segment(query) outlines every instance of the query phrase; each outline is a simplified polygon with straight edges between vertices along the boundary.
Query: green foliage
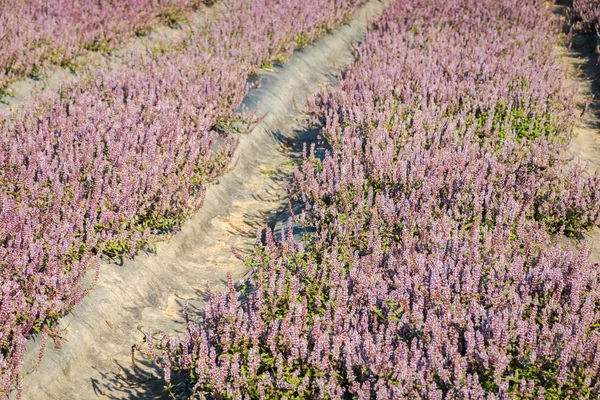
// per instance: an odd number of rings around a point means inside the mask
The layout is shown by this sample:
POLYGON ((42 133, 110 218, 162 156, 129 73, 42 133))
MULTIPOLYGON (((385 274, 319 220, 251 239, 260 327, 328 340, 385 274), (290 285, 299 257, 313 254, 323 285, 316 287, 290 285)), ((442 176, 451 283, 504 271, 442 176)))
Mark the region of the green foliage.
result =
MULTIPOLYGON (((510 362, 502 376, 509 378, 510 385, 509 392, 516 400, 532 400, 542 398, 547 400, 580 399, 590 399, 593 394, 593 389, 589 384, 583 367, 579 367, 575 372, 567 374, 565 385, 560 384, 559 359, 538 358, 533 362, 530 356, 520 358, 515 350, 510 362), (530 393, 525 389, 530 382, 534 382, 533 389, 530 393)), ((480 384, 487 393, 497 392, 498 388, 494 380, 492 370, 483 368, 480 364, 474 361, 469 368, 478 375, 480 384)), ((517 345, 511 346, 516 349, 517 345)))
POLYGON ((84 48, 86 50, 96 52, 101 52, 109 54, 113 51, 113 46, 110 39, 105 38, 101 37, 97 37, 95 40, 85 45, 84 48))
POLYGON ((482 110, 478 109, 475 114, 477 126, 481 138, 485 139, 485 133, 481 131, 488 121, 490 114, 493 115, 491 123, 491 132, 497 132, 497 137, 502 140, 506 140, 509 136, 509 132, 513 133, 520 144, 522 140, 533 140, 542 137, 551 142, 564 139, 559 133, 558 117, 552 113, 537 115, 529 109, 521 107, 515 107, 501 104, 493 110, 482 110))
POLYGON ((42 78, 43 76, 43 72, 42 67, 38 64, 33 64, 29 73, 28 76, 29 77, 35 80, 38 80, 42 78))
POLYGON ((169 27, 173 29, 181 29, 183 23, 187 22, 187 18, 183 10, 179 8, 172 8, 164 11, 159 15, 160 20, 169 27))
POLYGON ((543 210, 541 210, 542 199, 536 199, 535 211, 534 218, 538 221, 545 221, 546 229, 549 233, 556 234, 563 230, 563 234, 569 237, 578 237, 581 233, 589 230, 595 226, 595 222, 587 218, 586 214, 586 210, 574 208, 569 208, 565 217, 564 216, 543 210))
POLYGON ((273 60, 269 60, 265 61, 261 64, 260 69, 271 70, 273 70, 275 66, 273 60))
POLYGON ((136 28, 134 32, 135 35, 139 38, 141 38, 149 35, 152 30, 150 27, 146 26, 141 26, 143 27, 136 28))
POLYGON ((301 33, 297 35, 295 41, 297 45, 298 48, 300 49, 304 48, 309 45, 311 41, 308 36, 304 33, 301 33))

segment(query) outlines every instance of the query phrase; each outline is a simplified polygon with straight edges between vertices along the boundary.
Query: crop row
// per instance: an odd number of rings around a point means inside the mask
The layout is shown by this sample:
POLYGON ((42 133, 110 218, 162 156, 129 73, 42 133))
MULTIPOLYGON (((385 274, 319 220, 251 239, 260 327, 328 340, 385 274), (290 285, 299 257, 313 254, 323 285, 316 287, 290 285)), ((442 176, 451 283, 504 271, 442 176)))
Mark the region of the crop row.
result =
POLYGON ((196 31, 170 48, 126 59, 124 68, 97 71, 78 82, 66 84, 57 91, 41 95, 17 111, 0 114, 0 393, 7 393, 21 370, 26 339, 33 330, 47 334, 53 321, 73 308, 89 290, 82 279, 90 267, 98 263, 102 254, 131 255, 155 236, 175 231, 187 217, 201 206, 205 184, 225 172, 237 144, 228 127, 248 88, 247 77, 266 63, 285 58, 299 45, 303 45, 352 16, 361 0, 223 0, 223 11, 218 19, 207 16, 200 21, 196 31))
POLYGON ((600 0, 573 0, 573 12, 575 17, 578 21, 577 26, 582 29, 590 31, 594 30, 600 35, 600 0))
POLYGON ((73 58, 84 50, 108 50, 115 47, 120 40, 135 33, 140 34, 145 33, 159 18, 172 25, 179 19, 184 18, 185 13, 198 7, 207 0, 123 0, 119 1, 103 0, 83 0, 71 1, 61 0, 49 2, 45 0, 2 0, 0 4, 0 92, 5 89, 8 83, 26 76, 38 76, 47 65, 58 65, 67 66, 73 58))
POLYGON ((269 235, 248 261, 255 274, 237 289, 231 281, 228 293, 213 293, 197 322, 185 312, 187 328, 184 336, 147 334, 143 350, 164 369, 167 383, 175 372, 190 376, 196 396, 223 398, 501 399, 510 398, 585 398, 599 396, 600 385, 600 277, 597 267, 588 261, 588 245, 577 251, 563 245, 564 235, 575 236, 600 223, 600 178, 579 165, 565 160, 563 153, 572 133, 574 88, 566 84, 564 71, 553 48, 558 25, 543 3, 512 0, 408 0, 395 2, 374 25, 356 54, 357 61, 341 78, 337 87, 317 95, 309 104, 329 147, 321 160, 311 148, 295 175, 290 195, 306 207, 295 221, 316 228, 314 233, 295 243, 290 232, 287 239, 277 242, 269 235))
POLYGON ((595 32, 596 36, 596 53, 599 53, 598 63, 600 60, 600 0, 573 0, 572 7, 570 14, 573 24, 575 28, 584 32, 595 32))

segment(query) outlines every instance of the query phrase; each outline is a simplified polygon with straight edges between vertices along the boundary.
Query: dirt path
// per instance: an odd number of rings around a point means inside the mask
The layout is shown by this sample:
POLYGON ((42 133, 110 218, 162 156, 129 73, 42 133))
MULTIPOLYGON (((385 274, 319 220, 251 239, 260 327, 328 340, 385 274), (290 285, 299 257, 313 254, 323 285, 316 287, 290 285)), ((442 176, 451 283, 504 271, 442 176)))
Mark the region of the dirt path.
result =
MULTIPOLYGON (((558 51, 566 65, 568 69, 568 79, 578 87, 577 101, 578 107, 578 117, 574 129, 576 135, 572 141, 570 151, 575 160, 580 160, 587 163, 592 171, 600 171, 600 66, 598 62, 598 55, 595 51, 596 39, 593 34, 575 34, 571 39, 558 47, 558 51)), ((592 245, 591 262, 600 263, 600 230, 596 229, 589 234, 589 241, 592 245)), ((564 18, 566 7, 565 3, 555 7, 555 13, 564 18)))
MULTIPOLYGON (((362 9, 359 17, 306 49, 295 54, 284 67, 262 74, 262 87, 250 92, 245 101, 247 107, 254 108, 259 104, 259 114, 268 113, 257 128, 247 135, 241 136, 236 155, 239 159, 235 168, 207 190, 204 207, 169 242, 158 244, 157 254, 139 254, 135 260, 103 265, 99 283, 75 310, 60 321, 60 328, 65 330, 61 349, 49 344, 40 367, 24 380, 23 399, 31 399, 154 398, 165 398, 160 372, 146 366, 144 374, 134 375, 130 367, 130 349, 141 337, 138 326, 155 330, 179 331, 183 328, 181 312, 185 300, 189 300, 191 310, 198 309, 205 299, 205 286, 208 281, 214 291, 224 289, 228 273, 238 280, 248 273, 245 265, 232 254, 231 247, 247 252, 255 245, 257 230, 269 223, 274 224, 287 206, 285 186, 293 169, 293 160, 301 154, 302 142, 311 139, 311 133, 304 128, 302 115, 295 110, 294 103, 304 104, 304 99, 326 84, 332 83, 340 70, 352 61, 351 46, 364 36, 367 19, 375 18, 385 7, 381 1, 372 0, 362 9)), ((37 360, 37 344, 33 338, 28 343, 25 371, 37 360)))
POLYGON ((571 48, 563 48, 564 60, 568 66, 571 80, 577 84, 579 89, 577 99, 579 110, 583 116, 577 120, 575 128, 576 135, 571 145, 571 152, 585 162, 589 162, 591 169, 600 170, 600 66, 597 61, 599 56, 594 52, 596 40, 593 34, 580 34, 574 36, 571 42, 571 48))

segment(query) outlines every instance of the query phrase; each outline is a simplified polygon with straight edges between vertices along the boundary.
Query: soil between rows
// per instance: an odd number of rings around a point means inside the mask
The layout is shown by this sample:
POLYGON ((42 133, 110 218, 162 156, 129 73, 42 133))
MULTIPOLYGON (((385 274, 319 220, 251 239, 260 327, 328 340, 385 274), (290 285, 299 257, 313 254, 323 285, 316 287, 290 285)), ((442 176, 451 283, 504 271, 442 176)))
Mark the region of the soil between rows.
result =
MULTIPOLYGON (((576 122, 574 128, 575 136, 571 142, 568 155, 576 161, 587 163, 590 171, 600 173, 600 66, 596 49, 596 36, 591 33, 575 33, 567 41, 558 48, 558 52, 567 68, 569 82, 574 84, 577 89, 576 99, 578 106, 576 122)), ((590 261, 600 265, 600 229, 594 229, 588 236, 587 242, 592 246, 590 261)), ((555 13, 564 18, 569 2, 560 2, 554 9, 555 13)), ((579 239, 577 245, 581 245, 583 241, 579 239)))

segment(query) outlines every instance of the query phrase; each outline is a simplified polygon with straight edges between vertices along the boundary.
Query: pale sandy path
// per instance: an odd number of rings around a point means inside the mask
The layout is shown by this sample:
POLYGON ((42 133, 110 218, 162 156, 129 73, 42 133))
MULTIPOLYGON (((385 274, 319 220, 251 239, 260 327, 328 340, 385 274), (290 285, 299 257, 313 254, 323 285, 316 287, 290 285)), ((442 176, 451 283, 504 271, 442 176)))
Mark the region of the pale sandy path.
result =
MULTIPOLYGON (((600 171, 600 65, 598 65, 598 56, 595 52, 596 40, 592 34, 575 34, 569 42, 560 44, 558 50, 568 69, 568 79, 578 87, 577 99, 578 107, 576 124, 574 128, 575 136, 570 147, 570 155, 574 157, 574 161, 581 161, 587 163, 592 171, 600 171)), ((592 245, 591 262, 600 263, 600 230, 597 229, 586 235, 592 245)), ((563 17, 566 5, 560 5, 555 7, 555 12, 563 17)))

